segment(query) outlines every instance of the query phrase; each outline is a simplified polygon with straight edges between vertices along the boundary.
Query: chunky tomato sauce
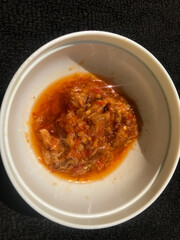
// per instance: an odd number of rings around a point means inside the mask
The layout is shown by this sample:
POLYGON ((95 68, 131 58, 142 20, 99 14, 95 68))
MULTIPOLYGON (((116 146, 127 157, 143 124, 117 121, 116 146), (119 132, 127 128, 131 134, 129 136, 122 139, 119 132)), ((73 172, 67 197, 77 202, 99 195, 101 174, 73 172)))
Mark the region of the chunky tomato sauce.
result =
POLYGON ((140 128, 137 116, 133 108, 128 100, 117 92, 109 85, 104 81, 98 77, 88 73, 76 73, 55 82, 45 89, 35 102, 30 117, 30 137, 33 149, 40 160, 50 171, 70 180, 83 181, 101 178, 103 174, 107 174, 115 168, 121 160, 128 148, 134 141, 139 136, 140 128))

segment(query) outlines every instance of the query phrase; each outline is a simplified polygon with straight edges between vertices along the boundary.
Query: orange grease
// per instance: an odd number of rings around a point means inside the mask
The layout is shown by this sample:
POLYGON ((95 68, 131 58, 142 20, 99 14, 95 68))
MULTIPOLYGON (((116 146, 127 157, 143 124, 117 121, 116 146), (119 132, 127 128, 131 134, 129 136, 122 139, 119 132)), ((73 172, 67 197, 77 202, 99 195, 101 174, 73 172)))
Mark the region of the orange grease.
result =
MULTIPOLYGON (((34 132, 39 130, 38 129, 33 118, 33 112, 39 112, 43 113, 42 116, 47 119, 46 120, 45 124, 47 125, 51 122, 52 118, 56 119, 63 111, 64 105, 64 100, 65 96, 63 94, 63 90, 60 83, 66 83, 66 81, 72 80, 73 76, 71 75, 63 78, 53 83, 49 86, 41 93, 32 109, 32 110, 29 121, 29 134, 28 138, 28 133, 25 133, 25 137, 27 142, 29 142, 29 138, 30 136, 30 142, 31 140, 32 147, 40 163, 43 164, 46 169, 56 176, 70 181, 81 182, 90 182, 96 180, 101 180, 118 168, 127 155, 129 151, 132 147, 133 146, 136 139, 129 145, 123 149, 123 150, 111 163, 107 168, 100 172, 99 173, 95 172, 91 172, 90 175, 83 176, 79 178, 75 177, 72 177, 65 173, 61 172, 62 173, 51 171, 44 162, 43 159, 41 151, 41 147, 42 143, 34 132), (47 109, 47 107, 49 100, 53 95, 54 102, 62 102, 61 106, 59 109, 52 101, 51 108, 52 109, 47 109), (49 119, 47 116, 49 113, 49 119)), ((43 128, 44 121, 42 119, 42 125, 41 127, 43 128)), ((77 72, 74 76, 77 77, 77 72)), ((53 183, 54 187, 57 184, 53 183)), ((116 181, 116 178, 114 178, 114 181, 116 181)), ((80 63, 83 64, 83 61, 80 63)))

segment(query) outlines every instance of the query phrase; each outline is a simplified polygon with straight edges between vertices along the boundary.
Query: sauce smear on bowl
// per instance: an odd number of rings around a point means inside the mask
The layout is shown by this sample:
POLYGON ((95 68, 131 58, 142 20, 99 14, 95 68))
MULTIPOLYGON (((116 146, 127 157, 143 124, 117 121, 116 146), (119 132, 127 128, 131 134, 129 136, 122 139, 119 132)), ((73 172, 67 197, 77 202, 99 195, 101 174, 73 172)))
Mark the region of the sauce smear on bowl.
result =
POLYGON ((30 133, 30 137, 33 149, 40 160, 50 171, 66 179, 76 181, 84 181, 98 179, 112 171, 119 164, 131 145, 138 137, 140 133, 140 126, 137 115, 127 99, 118 93, 103 80, 96 76, 89 73, 76 73, 59 80, 53 83, 44 90, 35 102, 31 112, 29 124, 30 133))

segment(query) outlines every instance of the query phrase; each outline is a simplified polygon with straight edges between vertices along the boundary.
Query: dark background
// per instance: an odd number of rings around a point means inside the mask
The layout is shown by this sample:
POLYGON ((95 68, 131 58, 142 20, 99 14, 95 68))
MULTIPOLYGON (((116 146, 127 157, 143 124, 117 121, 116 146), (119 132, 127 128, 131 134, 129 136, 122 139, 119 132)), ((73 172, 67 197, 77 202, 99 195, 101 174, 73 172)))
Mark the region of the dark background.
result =
MULTIPOLYGON (((16 71, 26 58, 42 45, 55 38, 68 33, 83 30, 100 30, 112 32, 126 36, 142 45, 150 51, 164 66, 170 75, 179 93, 180 93, 180 83, 179 79, 180 75, 180 50, 179 46, 180 42, 180 1, 176 0, 139 1, 132 0, 122 1, 112 0, 108 1, 58 0, 37 1, 29 0, 0 0, 0 100, 2 101, 5 91, 11 79, 16 71)), ((127 222, 111 228, 98 230, 80 230, 68 228, 49 221, 37 213, 26 204, 14 189, 5 172, 0 158, 0 239, 67 239, 126 239, 141 239, 145 240, 158 239, 180 239, 180 166, 179 164, 169 184, 159 198, 146 210, 142 214, 127 222)))

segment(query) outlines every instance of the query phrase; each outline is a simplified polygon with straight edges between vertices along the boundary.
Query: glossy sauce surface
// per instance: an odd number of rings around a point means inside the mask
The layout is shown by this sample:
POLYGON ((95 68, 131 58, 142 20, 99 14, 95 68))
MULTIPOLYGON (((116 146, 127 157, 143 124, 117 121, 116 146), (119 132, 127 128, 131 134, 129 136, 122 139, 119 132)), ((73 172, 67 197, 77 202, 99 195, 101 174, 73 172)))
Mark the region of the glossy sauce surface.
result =
POLYGON ((46 166, 52 173, 68 180, 77 181, 89 181, 103 178, 115 169, 125 157, 132 144, 138 137, 140 133, 140 124, 131 103, 117 92, 101 78, 88 73, 76 73, 59 80, 53 83, 44 90, 36 100, 32 109, 29 122, 30 138, 32 147, 40 162, 46 166))

